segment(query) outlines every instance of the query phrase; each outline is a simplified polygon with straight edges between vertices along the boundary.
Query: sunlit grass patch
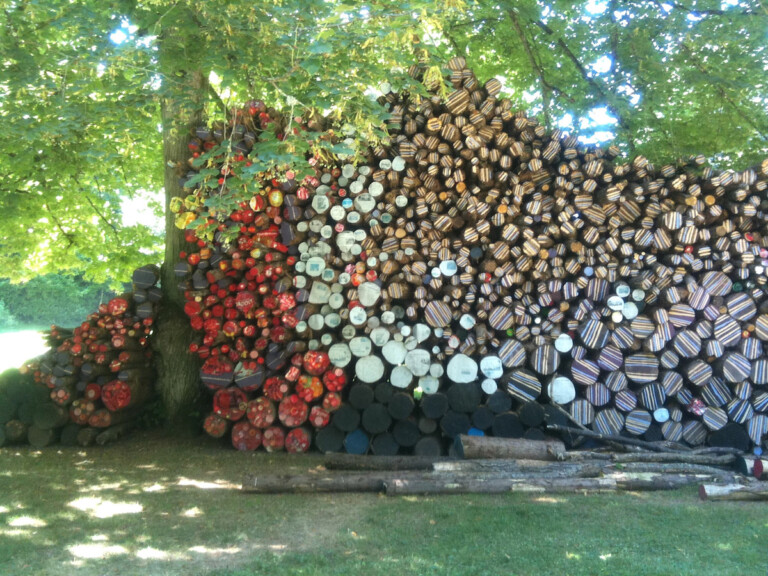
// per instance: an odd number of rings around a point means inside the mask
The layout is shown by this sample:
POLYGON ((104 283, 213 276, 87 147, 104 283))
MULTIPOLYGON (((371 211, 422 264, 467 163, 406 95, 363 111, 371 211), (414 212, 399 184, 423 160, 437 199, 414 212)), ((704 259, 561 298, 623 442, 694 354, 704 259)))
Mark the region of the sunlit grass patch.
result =
POLYGON ((96 497, 83 497, 70 502, 66 505, 87 513, 96 518, 110 518, 117 515, 128 514, 134 514, 142 512, 143 508, 141 504, 134 502, 113 502, 96 497))

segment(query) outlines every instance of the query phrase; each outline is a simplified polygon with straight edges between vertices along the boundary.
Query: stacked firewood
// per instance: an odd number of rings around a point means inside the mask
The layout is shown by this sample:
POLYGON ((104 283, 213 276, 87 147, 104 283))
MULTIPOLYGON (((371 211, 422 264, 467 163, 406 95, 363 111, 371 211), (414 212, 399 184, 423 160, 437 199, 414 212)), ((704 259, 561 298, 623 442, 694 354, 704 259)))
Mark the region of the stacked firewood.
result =
MULTIPOLYGON (((547 130, 499 97, 501 85, 495 78, 482 85, 460 57, 449 61, 451 93, 423 98, 388 91, 379 99, 389 113, 390 143, 371 148, 364 163, 315 163, 315 175, 298 182, 290 170, 265 177, 262 192, 221 222, 218 238, 187 255, 181 265, 192 325, 205 333, 193 349, 204 358, 203 381, 217 390, 207 430, 222 436, 234 420, 233 438, 250 438, 243 446, 277 448, 289 429, 317 426, 316 444, 322 451, 443 453, 449 439, 465 432, 537 438, 552 418, 601 433, 687 443, 759 448, 768 434, 768 359, 763 348, 768 338, 768 217, 768 164, 741 172, 712 170, 698 156, 659 166, 639 156, 626 164, 616 160, 619 148, 584 149, 575 136, 547 130), (339 375, 349 387, 333 389, 324 381, 327 374, 339 375), (225 240, 223 230, 241 223, 238 240, 225 240), (308 373, 307 355, 322 359, 322 367, 308 373), (316 407, 324 417, 310 417, 316 407)), ((228 132, 200 128, 200 148, 233 137, 242 148, 242 162, 257 136, 235 126, 228 132)), ((225 186, 233 168, 227 158, 220 163, 219 184, 225 186)), ((200 198, 221 190, 197 185, 200 198)))
POLYGON ((111 299, 72 331, 53 326, 47 336, 50 349, 43 356, 30 362, 19 371, 9 371, 5 394, 0 391, 0 423, 4 424, 6 442, 27 441, 38 448, 57 442, 87 446, 95 442, 103 444, 115 439, 129 429, 145 404, 154 394, 154 376, 148 339, 152 331, 156 308, 162 294, 157 286, 159 268, 151 265, 137 269, 133 275, 133 292, 111 299))

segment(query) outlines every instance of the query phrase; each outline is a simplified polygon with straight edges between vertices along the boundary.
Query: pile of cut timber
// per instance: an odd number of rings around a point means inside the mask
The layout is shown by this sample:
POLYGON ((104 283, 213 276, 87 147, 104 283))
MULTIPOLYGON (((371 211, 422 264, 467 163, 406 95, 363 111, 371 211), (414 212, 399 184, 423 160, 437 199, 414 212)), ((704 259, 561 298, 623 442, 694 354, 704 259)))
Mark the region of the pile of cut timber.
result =
MULTIPOLYGON (((311 437, 320 451, 380 454, 444 454, 456 435, 468 433, 540 439, 546 422, 571 423, 607 435, 686 444, 759 448, 768 434, 768 298, 768 160, 755 170, 716 172, 699 156, 655 166, 642 157, 620 162, 618 148, 582 148, 575 136, 548 130, 499 97, 501 85, 496 79, 481 83, 460 57, 449 61, 451 94, 421 98, 385 90, 380 102, 388 111, 389 146, 372 147, 361 164, 311 159, 316 173, 299 181, 292 168, 260 175, 261 191, 224 219, 207 223, 219 229, 211 242, 189 235, 190 246, 178 268, 192 325, 204 335, 192 348, 205 360, 201 377, 215 393, 206 428, 214 437, 228 434, 238 448, 307 450, 311 437), (235 227, 241 232, 234 240, 224 232, 235 227)), ((223 125, 198 128, 186 183, 201 206, 210 195, 227 193, 231 178, 240 185, 251 161, 248 152, 272 118, 261 103, 223 125)), ((424 71, 414 65, 410 74, 419 79, 424 71)))
POLYGON ((27 441, 35 447, 43 447, 55 443, 89 445, 95 443, 104 444, 115 440, 130 428, 143 406, 153 395, 154 374, 148 342, 161 293, 158 287, 159 269, 155 266, 144 266, 133 273, 133 292, 111 299, 72 331, 53 326, 47 336, 50 349, 43 356, 28 363, 20 370, 10 370, 0 377, 0 427, 5 432, 0 437, 0 444, 27 441))
POLYGON ((598 492, 628 490, 669 490, 703 483, 710 494, 721 493, 726 485, 736 492, 735 486, 742 486, 742 491, 752 495, 761 494, 760 483, 746 482, 732 470, 738 457, 734 453, 714 454, 706 450, 659 453, 636 452, 628 453, 600 453, 566 452, 561 442, 486 438, 478 440, 459 436, 459 442, 467 442, 465 452, 469 459, 455 460, 420 457, 335 455, 327 458, 323 468, 313 468, 305 474, 289 475, 246 475, 242 484, 242 492, 259 493, 380 492, 390 495, 525 492, 598 492))

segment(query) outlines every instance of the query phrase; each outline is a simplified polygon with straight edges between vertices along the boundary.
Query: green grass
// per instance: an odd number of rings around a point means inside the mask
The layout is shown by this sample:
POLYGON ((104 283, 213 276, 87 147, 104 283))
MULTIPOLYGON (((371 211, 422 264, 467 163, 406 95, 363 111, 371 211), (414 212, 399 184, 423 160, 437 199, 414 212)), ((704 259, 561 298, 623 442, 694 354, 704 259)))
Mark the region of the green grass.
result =
POLYGON ((544 495, 526 494, 391 498, 371 494, 297 495, 264 496, 240 494, 239 484, 245 471, 306 472, 321 464, 322 457, 235 453, 207 439, 163 439, 154 434, 137 434, 121 443, 99 449, 54 448, 39 452, 25 447, 0 449, 0 575, 210 575, 243 576, 255 574, 466 575, 679 575, 765 574, 768 570, 768 508, 763 504, 699 502, 694 489, 668 493, 633 493, 610 495, 544 495))

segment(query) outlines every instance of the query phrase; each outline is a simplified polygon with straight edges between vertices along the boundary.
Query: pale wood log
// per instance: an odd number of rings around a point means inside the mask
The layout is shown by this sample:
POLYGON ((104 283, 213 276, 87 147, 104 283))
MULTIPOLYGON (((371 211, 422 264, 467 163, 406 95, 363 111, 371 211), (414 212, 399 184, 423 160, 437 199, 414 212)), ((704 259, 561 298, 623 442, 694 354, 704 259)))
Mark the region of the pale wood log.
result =
POLYGON ((476 476, 449 478, 398 478, 385 482, 387 496, 427 494, 496 493, 516 492, 537 493, 574 493, 591 492, 672 490, 701 482, 702 476, 697 475, 642 474, 644 475, 623 475, 616 477, 594 478, 517 478, 490 476, 485 478, 476 476))
POLYGON ((543 441, 514 438, 499 438, 480 436, 459 435, 456 439, 455 445, 458 456, 467 459, 504 458, 517 458, 535 460, 559 460, 561 455, 566 452, 565 444, 558 440, 547 440, 543 441))
POLYGON ((602 460, 608 460, 618 463, 643 462, 652 463, 683 463, 713 466, 728 466, 732 465, 736 457, 732 455, 718 455, 696 454, 688 452, 640 452, 618 453, 581 451, 569 451, 562 456, 565 461, 577 461, 597 459, 602 460))
POLYGON ((737 484, 729 484, 725 485, 711 484, 702 484, 699 488, 699 495, 702 500, 724 501, 728 500, 733 501, 749 501, 768 500, 768 482, 757 482, 749 485, 737 484))
POLYGON ((477 362, 468 356, 461 354, 456 354, 450 360, 446 368, 446 375, 453 383, 472 383, 477 379, 478 373, 478 366, 477 362))

